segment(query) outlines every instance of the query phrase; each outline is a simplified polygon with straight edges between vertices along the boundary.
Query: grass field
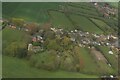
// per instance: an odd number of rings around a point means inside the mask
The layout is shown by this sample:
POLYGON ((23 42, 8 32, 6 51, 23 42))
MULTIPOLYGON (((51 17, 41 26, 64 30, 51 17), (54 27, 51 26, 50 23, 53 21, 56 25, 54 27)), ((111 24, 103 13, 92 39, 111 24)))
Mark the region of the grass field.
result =
POLYGON ((110 5, 116 8, 120 7, 118 6, 118 2, 109 2, 110 5))
POLYGON ((115 59, 115 53, 112 55, 111 55, 108 53, 110 49, 108 47, 104 46, 98 46, 98 47, 102 52, 109 62, 112 66, 112 67, 117 74, 118 68, 118 61, 116 57, 115 59))
POLYGON ((84 68, 82 69, 84 73, 85 71, 87 73, 91 72, 95 74, 96 74, 100 73, 95 71, 99 71, 97 70, 99 69, 97 65, 92 57, 89 52, 89 49, 85 48, 82 48, 81 46, 79 56, 81 60, 82 57, 84 68), (89 66, 89 67, 88 68, 88 66, 89 66))
POLYGON ((32 2, 33 3, 28 2, 24 3, 20 2, 22 3, 16 3, 18 2, 14 3, 3 3, 3 18, 6 17, 8 18, 13 17, 22 18, 28 21, 33 21, 41 23, 44 22, 48 21, 49 17, 47 11, 47 10, 52 9, 58 9, 59 8, 58 5, 60 3, 40 3, 36 2, 38 3, 32 2))
POLYGON ((2 31, 0 31, 0 79, 2 76, 2 31))
POLYGON ((95 78, 99 77, 95 75, 90 75, 84 74, 73 72, 59 71, 52 72, 44 70, 42 70, 30 67, 27 61, 25 60, 15 58, 11 57, 3 56, 3 77, 10 78, 14 77, 15 78, 95 78))
POLYGON ((71 5, 76 7, 83 8, 87 10, 95 11, 96 10, 94 6, 88 2, 79 2, 75 3, 68 3, 71 5))
POLYGON ((29 41, 30 36, 28 35, 23 31, 21 31, 9 28, 5 28, 2 32, 2 36, 4 36, 2 38, 3 42, 2 40, 3 47, 3 49, 5 45, 6 46, 13 42, 17 41, 18 42, 23 42, 27 43, 28 39, 29 41))
POLYGON ((69 30, 74 29, 74 26, 66 16, 65 14, 60 12, 54 11, 50 11, 51 19, 52 22, 54 27, 59 28, 61 28, 69 30))
POLYGON ((110 33, 112 33, 112 28, 109 27, 111 26, 109 26, 104 22, 100 20, 92 18, 89 18, 97 25, 104 31, 110 33))
POLYGON ((2 76, 2 54, 0 54, 0 79, 2 76))
POLYGON ((112 74, 113 73, 113 69, 109 66, 108 66, 106 58, 105 59, 104 55, 101 55, 103 54, 99 51, 95 49, 90 49, 90 52, 95 61, 98 66, 99 69, 97 70, 102 74, 112 74))
POLYGON ((82 7, 78 6, 71 5, 69 6, 70 5, 67 6, 70 11, 74 13, 74 12, 77 13, 89 14, 90 15, 99 16, 99 13, 98 15, 97 11, 94 10, 94 12, 92 8, 92 12, 90 8, 88 9, 85 8, 81 6, 82 7))
POLYGON ((90 32, 99 34, 104 32, 100 29, 88 19, 85 17, 77 15, 70 15, 70 17, 76 26, 76 27, 81 29, 81 30, 90 32))

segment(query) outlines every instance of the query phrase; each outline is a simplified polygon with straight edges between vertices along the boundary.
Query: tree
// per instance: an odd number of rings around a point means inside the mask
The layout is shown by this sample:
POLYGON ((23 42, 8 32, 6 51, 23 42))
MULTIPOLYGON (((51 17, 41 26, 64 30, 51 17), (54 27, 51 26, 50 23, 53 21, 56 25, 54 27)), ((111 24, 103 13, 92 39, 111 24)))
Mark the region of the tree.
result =
POLYGON ((37 32, 38 32, 39 28, 39 26, 35 23, 29 23, 25 25, 25 29, 26 27, 29 31, 29 32, 31 35, 37 32))
POLYGON ((48 51, 49 50, 53 49, 51 50, 55 50, 58 51, 56 50, 60 51, 62 49, 60 45, 57 43, 55 39, 53 40, 49 40, 49 42, 47 46, 48 51))
POLYGON ((63 46, 67 49, 69 46, 71 42, 69 37, 65 36, 64 35, 62 42, 61 42, 63 46))
POLYGON ((45 31, 49 31, 51 26, 51 23, 45 23, 44 25, 43 23, 42 29, 45 31))
POLYGON ((18 18, 13 18, 9 21, 12 21, 10 22, 17 26, 22 27, 23 27, 24 23, 25 23, 24 19, 18 18))
POLYGON ((37 68, 41 68, 47 70, 52 71, 57 69, 59 64, 59 61, 56 57, 56 51, 54 50, 48 50, 50 51, 46 51, 44 52, 39 54, 39 53, 35 55, 35 54, 31 56, 30 61, 31 65, 37 68))
POLYGON ((6 55, 10 55, 10 56, 22 58, 27 56, 27 48, 25 43, 17 42, 13 42, 8 46, 6 47, 4 51, 6 55))
POLYGON ((71 71, 75 71, 74 60, 73 56, 71 55, 69 49, 68 51, 64 51, 62 56, 61 57, 61 61, 60 68, 64 70, 71 71))
POLYGON ((54 32, 49 30, 50 31, 46 31, 44 34, 44 37, 47 38, 51 39, 55 39, 55 33, 54 32))

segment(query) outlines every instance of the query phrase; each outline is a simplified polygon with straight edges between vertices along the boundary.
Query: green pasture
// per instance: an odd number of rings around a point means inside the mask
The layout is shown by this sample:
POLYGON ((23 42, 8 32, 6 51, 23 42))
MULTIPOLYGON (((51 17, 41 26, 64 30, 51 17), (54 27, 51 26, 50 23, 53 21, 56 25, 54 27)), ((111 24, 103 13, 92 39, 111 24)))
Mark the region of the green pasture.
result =
POLYGON ((89 52, 89 49, 81 47, 80 48, 79 57, 81 61, 82 59, 83 63, 84 69, 83 67, 82 71, 87 73, 98 74, 99 73, 98 69, 99 71, 99 68, 95 62, 95 61, 89 52), (97 72, 96 73, 96 71, 97 71, 97 72))
POLYGON ((99 50, 101 51, 108 61, 112 66, 112 67, 117 74, 118 66, 118 61, 116 57, 115 59, 115 54, 116 53, 112 54, 107 53, 111 50, 107 47, 105 46, 98 46, 99 50))
POLYGON ((29 35, 28 35, 23 31, 18 30, 9 28, 5 28, 2 32, 2 41, 3 47, 8 46, 10 43, 18 41, 16 42, 23 42, 27 43, 29 41, 30 37, 29 35))
POLYGON ((68 10, 74 13, 79 13, 92 15, 97 16, 99 16, 98 12, 96 11, 98 10, 91 8, 93 9, 92 11, 90 7, 90 9, 87 9, 81 6, 81 7, 76 6, 72 5, 68 5, 67 8, 68 6, 68 10))
POLYGON ((37 68, 30 67, 27 61, 27 60, 20 59, 11 57, 3 56, 3 78, 14 78, 12 77, 17 78, 98 78, 98 76, 94 75, 81 74, 81 73, 73 72, 59 71, 61 70, 57 71, 48 71, 40 69, 35 69, 37 68))
POLYGON ((65 14, 57 11, 51 11, 49 12, 51 16, 51 21, 54 27, 58 28, 62 28, 68 30, 74 29, 74 26, 66 16, 65 14))
POLYGON ((81 29, 81 30, 90 32, 100 34, 104 32, 100 29, 93 23, 88 19, 87 18, 83 16, 77 15, 72 14, 71 16, 70 14, 70 17, 76 26, 76 28, 81 29))
POLYGON ((112 31, 112 27, 111 29, 110 26, 109 26, 104 22, 100 20, 92 18, 89 18, 97 25, 104 31, 108 33, 112 33, 113 29, 112 31))
POLYGON ((3 3, 3 18, 6 17, 4 18, 9 18, 13 17, 22 18, 28 21, 32 21, 40 23, 45 22, 49 20, 49 16, 48 15, 47 10, 52 9, 58 9, 59 8, 58 4, 60 3, 51 3, 37 2, 31 2, 33 3, 28 2, 22 3, 24 2, 17 3, 19 2, 13 3, 9 3, 5 2, 7 3, 3 3))

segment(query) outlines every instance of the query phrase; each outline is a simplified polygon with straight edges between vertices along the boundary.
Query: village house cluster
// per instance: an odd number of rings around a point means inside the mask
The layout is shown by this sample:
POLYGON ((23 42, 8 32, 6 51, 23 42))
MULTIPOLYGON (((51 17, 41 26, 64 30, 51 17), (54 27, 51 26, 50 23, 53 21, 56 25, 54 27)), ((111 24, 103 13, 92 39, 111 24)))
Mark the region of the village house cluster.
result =
MULTIPOLYGON (((57 29, 58 28, 52 28, 51 26, 50 30, 54 32, 56 37, 59 37, 61 40, 64 34, 70 35, 69 36, 70 40, 75 44, 76 44, 81 47, 86 47, 90 48, 96 45, 101 46, 107 46, 111 48, 116 49, 118 52, 120 49, 120 47, 118 41, 118 36, 116 35, 108 34, 110 35, 99 34, 91 33, 83 31, 77 30, 77 29, 69 31, 67 31, 61 28, 57 29)), ((35 42, 37 42, 41 44, 44 44, 44 37, 41 36, 42 33, 43 35, 44 30, 40 29, 38 33, 37 32, 33 35, 32 36, 31 40, 33 43, 28 44, 28 51, 32 50, 32 51, 36 52, 38 51, 42 51, 43 49, 43 47, 38 45, 37 46, 32 44, 35 42)), ((25 28, 16 27, 15 25, 9 24, 7 26, 13 29, 23 30, 25 31, 29 31, 29 29, 25 28)), ((111 54, 114 53, 110 51, 107 53, 111 54)), ((96 3, 95 5, 97 5, 96 3)))
POLYGON ((114 15, 113 16, 117 15, 118 11, 117 9, 110 7, 111 6, 107 3, 103 5, 105 6, 101 6, 96 2, 95 1, 94 5, 98 11, 102 13, 104 17, 109 18, 110 18, 110 15, 114 15))
MULTIPOLYGON (((108 47, 116 49, 118 52, 120 48, 118 44, 118 39, 117 35, 115 36, 111 34, 107 35, 99 34, 91 33, 78 30, 76 30, 66 31, 62 29, 50 28, 52 32, 53 31, 55 33, 56 37, 60 37, 58 38, 62 39, 62 35, 65 34, 69 35, 70 40, 75 44, 76 44, 81 47, 86 47, 90 48, 96 45, 101 46, 108 46, 108 47)), ((32 38, 32 41, 35 42, 40 40, 42 44, 44 41, 42 40, 43 38, 40 34, 38 34, 32 38)), ((110 51, 107 53, 111 54, 114 52, 110 51)))

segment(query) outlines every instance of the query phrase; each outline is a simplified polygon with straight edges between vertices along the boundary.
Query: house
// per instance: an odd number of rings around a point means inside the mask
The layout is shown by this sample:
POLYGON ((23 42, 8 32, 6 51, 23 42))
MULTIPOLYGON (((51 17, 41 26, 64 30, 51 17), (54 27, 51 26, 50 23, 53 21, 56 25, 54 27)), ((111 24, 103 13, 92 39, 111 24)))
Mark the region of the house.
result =
POLYGON ((94 5, 97 6, 98 4, 99 3, 95 2, 94 5))
POLYGON ((75 30, 76 33, 78 30, 75 30))
POLYGON ((49 28, 53 31, 55 32, 58 31, 54 28, 49 28))
POLYGON ((75 40, 76 39, 71 37, 70 40, 74 42, 75 40))
POLYGON ((32 49, 34 52, 43 51, 43 48, 39 46, 33 46, 32 49))
POLYGON ((32 40, 33 42, 37 42, 37 37, 33 37, 32 40))
POLYGON ((70 32, 73 33, 73 31, 70 32))
POLYGON ((107 52, 110 54, 113 54, 113 52, 111 51, 107 52))
POLYGON ((41 37, 40 34, 36 34, 32 37, 32 41, 35 42, 41 42, 43 39, 42 35, 41 37))
POLYGON ((0 23, 4 22, 2 21, 4 20, 0 19, 0 23))
POLYGON ((33 45, 32 44, 28 44, 28 51, 32 50, 33 45))

